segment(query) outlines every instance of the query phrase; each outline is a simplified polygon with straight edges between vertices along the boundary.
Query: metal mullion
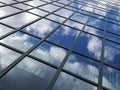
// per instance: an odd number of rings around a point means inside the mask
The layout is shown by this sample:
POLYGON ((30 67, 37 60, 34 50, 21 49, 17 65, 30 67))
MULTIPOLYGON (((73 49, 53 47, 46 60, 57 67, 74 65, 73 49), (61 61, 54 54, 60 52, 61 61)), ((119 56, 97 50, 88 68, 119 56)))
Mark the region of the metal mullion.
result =
POLYGON ((99 72, 98 85, 98 89, 96 90, 101 90, 102 88, 102 82, 103 74, 104 60, 104 54, 105 44, 106 30, 106 23, 107 17, 105 17, 105 19, 104 30, 103 38, 102 42, 103 40, 102 45, 101 56, 100 63, 99 72))
MULTIPOLYGON (((63 23, 67 21, 67 20, 63 22, 55 28, 50 32, 36 44, 33 46, 21 56, 11 64, 5 69, 0 73, 0 77, 1 79, 4 75, 5 74, 10 70, 21 61, 22 61, 24 57, 25 57, 37 47, 47 38, 57 30, 63 23)), ((64 5, 63 7, 65 7, 64 5)))
MULTIPOLYGON (((86 25, 85 24, 82 30, 78 35, 76 38, 76 40, 74 41, 67 54, 63 60, 56 73, 51 81, 48 86, 47 90, 51 90, 53 87, 57 79, 61 72, 61 71, 63 68, 69 56, 72 51, 72 50, 75 46, 79 39, 82 33, 82 32, 84 29, 86 25)), ((69 17, 68 18, 69 20, 79 9, 83 8, 82 7, 80 8, 76 11, 74 13, 74 14, 73 14, 69 17)), ((90 17, 89 17, 86 23, 87 23, 90 17)))

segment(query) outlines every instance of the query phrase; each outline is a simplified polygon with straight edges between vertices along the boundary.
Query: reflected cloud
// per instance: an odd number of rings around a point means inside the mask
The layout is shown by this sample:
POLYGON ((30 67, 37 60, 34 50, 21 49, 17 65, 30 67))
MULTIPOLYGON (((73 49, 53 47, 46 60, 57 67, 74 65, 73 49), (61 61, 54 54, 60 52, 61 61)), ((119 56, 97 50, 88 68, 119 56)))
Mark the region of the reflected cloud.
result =
POLYGON ((60 65, 60 64, 63 60, 66 54, 66 51, 63 49, 56 46, 52 46, 52 45, 48 43, 44 43, 42 44, 32 52, 30 54, 35 56, 48 62, 52 63, 56 65, 60 65))

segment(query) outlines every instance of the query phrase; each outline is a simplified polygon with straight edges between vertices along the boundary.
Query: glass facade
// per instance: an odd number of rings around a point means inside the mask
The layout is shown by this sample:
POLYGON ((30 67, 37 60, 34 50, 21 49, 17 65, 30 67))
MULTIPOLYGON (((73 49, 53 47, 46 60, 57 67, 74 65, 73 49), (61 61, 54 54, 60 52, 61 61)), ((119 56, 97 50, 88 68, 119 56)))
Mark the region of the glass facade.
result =
POLYGON ((0 0, 0 90, 120 90, 120 0, 0 0))

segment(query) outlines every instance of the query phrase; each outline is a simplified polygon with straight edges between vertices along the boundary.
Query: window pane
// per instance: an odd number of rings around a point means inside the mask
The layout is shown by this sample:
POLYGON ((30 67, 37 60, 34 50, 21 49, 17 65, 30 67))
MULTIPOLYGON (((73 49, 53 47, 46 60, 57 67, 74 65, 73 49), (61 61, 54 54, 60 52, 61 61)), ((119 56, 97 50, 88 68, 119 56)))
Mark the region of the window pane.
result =
POLYGON ((30 48, 39 41, 38 40, 38 39, 35 38, 22 33, 18 32, 16 33, 15 33, 1 40, 0 42, 4 43, 12 47, 19 49, 23 51, 26 51, 30 48))
POLYGON ((46 19, 42 19, 40 20, 37 22, 36 22, 33 24, 29 26, 28 26, 22 30, 24 31, 39 37, 44 37, 51 31, 56 27, 58 26, 58 24, 54 22, 50 21, 46 19))
MULTIPOLYGON (((13 62, 18 58, 21 54, 18 53, 9 49, 4 47, 0 45, 0 72, 3 70, 13 62)), ((0 83, 0 85, 1 85, 1 84, 0 83)))
POLYGON ((34 6, 39 6, 44 4, 46 3, 39 0, 33 0, 35 1, 31 1, 25 2, 26 4, 34 6))
POLYGON ((119 61, 120 57, 120 45, 115 43, 109 42, 111 41, 107 41, 106 40, 105 45, 104 58, 106 63, 108 63, 112 65, 120 67, 120 59, 119 61))
POLYGON ((33 21, 34 20, 38 19, 39 17, 29 13, 23 12, 25 13, 18 14, 4 19, 0 20, 0 22, 4 23, 8 25, 10 25, 16 27, 20 27, 24 25, 33 21), (16 21, 17 21, 17 22, 16 23, 16 21))
POLYGON ((27 57, 24 59, 17 65, 4 76, 0 79, 0 83, 1 87, 2 90, 46 90, 47 87, 52 78, 56 71, 56 70, 46 65, 34 60, 30 58, 27 57))
POLYGON ((34 50, 32 50, 34 51, 30 53, 30 54, 35 56, 46 61, 56 65, 60 65, 64 58, 66 54, 66 50, 63 49, 59 47, 53 45, 46 42, 44 42, 34 50))
POLYGON ((88 19, 88 16, 81 14, 77 13, 70 18, 72 19, 79 22, 86 23, 88 19))
POLYGON ((74 2, 71 4, 69 5, 76 8, 81 8, 82 5, 78 3, 74 3, 74 2))
POLYGON ((99 71, 99 67, 98 63, 95 62, 90 60, 91 59, 86 58, 76 54, 72 53, 69 57, 64 67, 66 69, 70 71, 83 77, 88 79, 97 83, 98 81, 99 71))
POLYGON ((56 43, 68 48, 70 48, 72 44, 77 36, 79 32, 80 31, 74 30, 76 29, 72 29, 70 28, 65 26, 61 26, 58 30, 57 28, 57 31, 51 35, 48 39, 49 40, 56 43))
POLYGON ((103 31, 99 30, 98 29, 87 26, 86 26, 84 30, 86 32, 99 36, 103 37, 103 31))
POLYGON ((104 30, 105 21, 93 18, 90 18, 88 22, 88 25, 90 25, 100 29, 103 29, 104 30))
POLYGON ((106 26, 107 31, 117 34, 119 34, 120 36, 120 26, 110 23, 108 23, 107 21, 106 26))
POLYGON ((81 36, 74 49, 74 51, 84 54, 90 56, 99 60, 101 56, 102 41, 100 38, 93 36, 89 34, 83 33, 81 36))
POLYGON ((69 10, 65 9, 61 9, 56 12, 54 13, 59 15, 67 18, 71 15, 72 15, 73 12, 69 10))
POLYGON ((93 8, 85 6, 84 5, 81 9, 86 11, 93 12, 93 8))
POLYGON ((78 29, 82 30, 82 29, 84 25, 73 21, 71 20, 67 20, 69 21, 65 22, 65 24, 78 29))
POLYGON ((13 14, 20 11, 20 10, 17 9, 9 6, 5 6, 7 7, 1 7, 0 10, 0 18, 4 16, 6 16, 12 14, 13 14))
POLYGON ((62 72, 56 82, 52 90, 97 90, 97 87, 94 86, 88 83, 78 79, 74 77, 62 72))
POLYGON ((45 10, 49 12, 52 12, 60 8, 56 6, 51 4, 47 4, 47 5, 39 7, 41 9, 45 10))
POLYGON ((48 14, 48 13, 38 9, 31 9, 33 10, 29 10, 29 12, 42 16, 44 16, 48 14))
POLYGON ((104 70, 103 73, 104 71, 103 76, 103 81, 102 85, 112 90, 120 90, 120 71, 114 69, 106 66, 104 66, 104 70))
POLYGON ((14 30, 12 30, 12 29, 7 27, 0 24, 0 36, 4 35, 14 30))

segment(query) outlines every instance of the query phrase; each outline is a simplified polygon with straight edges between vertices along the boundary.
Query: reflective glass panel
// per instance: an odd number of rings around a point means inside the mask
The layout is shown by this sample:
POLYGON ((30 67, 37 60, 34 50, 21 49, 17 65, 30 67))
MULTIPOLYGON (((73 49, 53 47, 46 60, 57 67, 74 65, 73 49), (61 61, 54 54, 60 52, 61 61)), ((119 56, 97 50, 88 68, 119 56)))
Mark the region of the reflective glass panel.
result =
POLYGON ((36 36, 40 37, 44 37, 51 31, 56 27, 57 27, 58 24, 54 22, 50 21, 46 19, 42 19, 40 20, 37 22, 36 22, 33 24, 23 29, 23 31, 27 32, 36 36))
POLYGON ((3 77, 0 80, 0 88, 3 90, 46 90, 47 87, 52 78, 56 71, 56 70, 46 65, 34 60, 30 58, 27 57, 25 58, 11 70, 3 77))
POLYGON ((64 58, 66 54, 66 50, 63 49, 54 45, 50 44, 46 42, 43 42, 42 44, 38 46, 35 50, 33 50, 30 54, 35 56, 41 59, 56 65, 60 65, 64 58))
POLYGON ((86 23, 88 19, 88 16, 81 14, 77 13, 70 18, 72 19, 79 22, 86 23))
MULTIPOLYGON (((3 70, 13 62, 18 58, 21 54, 18 53, 9 49, 4 47, 0 45, 0 72, 3 70)), ((0 85, 1 85, 1 84, 0 83, 0 85)))
POLYGON ((106 41, 105 44, 104 56, 105 62, 110 64, 116 66, 120 67, 120 45, 115 43, 109 42, 111 41, 106 41))
POLYGON ((74 51, 84 54, 97 59, 99 60, 101 55, 102 41, 101 39, 95 36, 89 34, 83 33, 82 34, 79 39, 74 49, 74 51))
POLYGON ((58 30, 57 28, 57 31, 51 35, 48 39, 49 40, 56 43, 57 44, 61 45, 65 47, 70 48, 72 44, 77 36, 79 32, 79 31, 76 30, 65 26, 61 26, 58 30))
POLYGON ((104 66, 103 75, 103 81, 102 85, 112 90, 120 90, 120 71, 114 69, 110 67, 104 66))
POLYGON ((19 49, 23 51, 26 51, 39 41, 39 40, 33 37, 20 32, 16 32, 18 33, 15 33, 1 40, 0 41, 1 42, 6 44, 12 47, 19 49))
POLYGON ((54 13, 59 15, 67 18, 71 15, 72 15, 73 12, 69 10, 65 9, 61 9, 56 12, 54 13))
POLYGON ((94 86, 88 83, 74 77, 62 72, 58 78, 52 90, 97 90, 97 87, 94 86))
POLYGON ((70 70, 69 71, 79 75, 83 77, 88 79, 97 83, 98 82, 99 70, 99 64, 94 61, 92 61, 89 59, 73 53, 71 54, 70 55, 64 67, 66 70, 70 70))
POLYGON ((39 17, 29 13, 25 12, 24 13, 18 14, 4 19, 0 20, 0 22, 10 25, 16 27, 20 27, 24 25, 33 21, 34 20, 38 19, 39 17), (16 23, 16 21, 17 21, 17 22, 16 23))

